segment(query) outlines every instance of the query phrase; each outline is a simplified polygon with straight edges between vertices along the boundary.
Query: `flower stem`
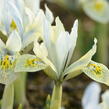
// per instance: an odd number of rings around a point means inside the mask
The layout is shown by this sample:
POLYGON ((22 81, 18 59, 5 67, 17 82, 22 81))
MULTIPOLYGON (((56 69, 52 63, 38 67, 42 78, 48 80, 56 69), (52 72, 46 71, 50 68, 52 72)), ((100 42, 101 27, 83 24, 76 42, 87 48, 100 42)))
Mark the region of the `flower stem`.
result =
POLYGON ((50 109, 61 109, 61 105, 62 95, 62 84, 60 83, 56 83, 54 86, 51 100, 50 109))
POLYGON ((15 104, 18 105, 20 104, 25 105, 27 103, 26 96, 26 74, 28 73, 24 72, 19 72, 20 74, 16 81, 14 83, 15 97, 15 104))
POLYGON ((6 86, 5 87, 4 91, 1 105, 1 109, 13 109, 14 97, 14 85, 12 84, 10 84, 6 86))
POLYGON ((98 61, 104 63, 105 64, 109 63, 107 62, 108 60, 108 52, 107 54, 108 50, 106 49, 108 49, 107 45, 108 47, 107 43, 108 45, 108 36, 107 38, 108 34, 108 28, 106 24, 101 24, 97 23, 95 29, 95 33, 97 37, 98 41, 98 51, 96 55, 97 55, 97 59, 98 61))

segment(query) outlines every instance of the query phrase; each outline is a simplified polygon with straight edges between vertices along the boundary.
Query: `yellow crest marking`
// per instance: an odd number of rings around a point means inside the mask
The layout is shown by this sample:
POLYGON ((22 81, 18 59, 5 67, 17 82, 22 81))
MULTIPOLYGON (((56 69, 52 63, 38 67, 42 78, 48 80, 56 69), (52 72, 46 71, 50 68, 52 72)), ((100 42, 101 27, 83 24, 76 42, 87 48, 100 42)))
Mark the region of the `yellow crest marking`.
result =
POLYGON ((10 26, 13 30, 17 29, 17 26, 14 20, 13 19, 10 26))
POLYGON ((15 59, 12 58, 14 57, 7 55, 3 57, 2 58, 0 62, 2 70, 7 70, 13 67, 15 63, 15 59))
POLYGON ((26 64, 24 65, 28 67, 29 66, 34 67, 39 65, 41 65, 39 64, 43 62, 38 58, 33 58, 35 59, 30 59, 26 60, 26 64))
POLYGON ((102 76, 102 68, 99 66, 95 64, 89 64, 88 67, 91 67, 92 71, 92 73, 93 73, 97 76, 102 76))
POLYGON ((105 6, 104 2, 102 1, 96 1, 96 3, 94 5, 94 9, 97 11, 103 11, 105 6))

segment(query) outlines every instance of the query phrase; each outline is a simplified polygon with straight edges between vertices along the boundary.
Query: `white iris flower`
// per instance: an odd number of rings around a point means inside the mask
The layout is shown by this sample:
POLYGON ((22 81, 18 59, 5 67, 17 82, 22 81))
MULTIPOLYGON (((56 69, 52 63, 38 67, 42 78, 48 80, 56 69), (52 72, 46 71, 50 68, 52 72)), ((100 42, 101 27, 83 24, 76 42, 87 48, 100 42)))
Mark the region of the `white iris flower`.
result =
POLYGON ((103 65, 90 60, 95 53, 96 51, 96 45, 97 41, 98 40, 94 39, 94 44, 91 50, 90 50, 81 58, 75 62, 71 64, 70 61, 76 45, 77 36, 78 28, 78 21, 76 20, 70 34, 69 33, 65 31, 63 24, 61 22, 57 16, 56 20, 56 24, 55 26, 51 26, 49 22, 46 20, 45 19, 44 32, 44 42, 40 44, 36 40, 34 44, 34 52, 36 55, 38 57, 49 66, 49 69, 47 69, 46 73, 51 77, 56 80, 63 81, 63 80, 67 80, 76 76, 83 72, 91 78, 102 83, 109 85, 109 70, 103 65))
POLYGON ((38 37, 42 36, 43 32, 43 23, 44 19, 46 19, 51 23, 52 23, 54 18, 52 13, 46 5, 45 6, 45 15, 44 12, 41 8, 40 10, 40 0, 1 0, 0 7, 0 30, 7 36, 9 36, 13 30, 17 30, 18 31, 22 41, 22 49, 29 45, 36 37, 38 37), (1 14, 4 13, 3 15, 1 14))
POLYGON ((22 54, 22 50, 31 43, 34 39, 35 38, 36 40, 36 36, 40 34, 39 33, 42 35, 41 31, 43 30, 43 20, 46 19, 52 23, 53 19, 53 16, 50 10, 45 6, 46 7, 46 11, 44 15, 44 12, 38 7, 40 7, 39 0, 30 0, 32 1, 26 0, 1 0, 1 2, 0 7, 1 5, 0 12, 0 26, 3 28, 0 28, 1 32, 7 36, 3 36, 0 40, 0 76, 0 82, 6 84, 7 84, 13 81, 13 79, 15 80, 17 76, 14 69, 16 66, 17 68, 16 63, 20 61, 20 62, 25 63, 23 67, 24 67, 23 70, 19 63, 18 67, 21 67, 17 72, 24 71, 31 72, 40 70, 45 68, 46 66, 40 59, 33 55, 25 54, 27 55, 19 56, 22 54), (7 39, 6 45, 2 42, 4 41, 6 41, 7 39), (24 57, 22 59, 18 58, 20 57, 24 57), (4 13, 4 15, 1 14, 4 13), (18 54, 20 55, 15 55, 18 54), (5 40, 4 39, 5 37, 5 40), (16 77, 13 77, 14 76, 16 77))
POLYGON ((83 10, 84 10, 87 15, 96 21, 103 23, 108 23, 109 21, 109 11, 108 13, 109 9, 109 4, 107 0, 79 0, 82 1, 83 10))
POLYGON ((82 101, 82 103, 83 109, 91 109, 89 108, 94 109, 108 109, 109 107, 109 90, 105 91, 102 95, 102 100, 100 104, 100 96, 101 88, 99 84, 94 82, 92 83, 90 83, 86 89, 83 96, 82 101))
POLYGON ((40 59, 33 55, 28 54, 22 55, 21 54, 22 43, 21 38, 18 33, 17 31, 13 31, 8 38, 6 42, 6 45, 0 38, 0 83, 6 84, 10 84, 12 82, 17 78, 19 73, 18 72, 24 71, 31 72, 40 70, 45 68, 46 66, 40 59), (17 64, 18 62, 25 63, 23 67, 24 67, 22 70, 22 66, 19 64, 17 64), (16 66, 17 67, 20 69, 17 71, 15 71, 16 66), (19 58, 22 57, 22 59, 19 58))
POLYGON ((16 63, 16 60, 19 55, 19 52, 21 48, 21 39, 17 32, 15 31, 13 31, 10 35, 7 41, 6 40, 6 45, 0 38, 0 83, 6 84, 10 84, 11 82, 15 80, 18 74, 14 72, 14 68, 16 63))

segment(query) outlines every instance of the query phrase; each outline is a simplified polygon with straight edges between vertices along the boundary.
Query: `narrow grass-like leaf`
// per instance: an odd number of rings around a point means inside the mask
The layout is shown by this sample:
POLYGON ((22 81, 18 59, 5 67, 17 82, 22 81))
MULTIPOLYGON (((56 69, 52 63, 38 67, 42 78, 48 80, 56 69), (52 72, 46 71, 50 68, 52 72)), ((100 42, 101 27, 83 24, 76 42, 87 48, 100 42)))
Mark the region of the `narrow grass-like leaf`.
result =
POLYGON ((4 91, 2 100, 1 109, 13 109, 14 97, 14 89, 13 84, 12 84, 5 86, 5 90, 4 91))

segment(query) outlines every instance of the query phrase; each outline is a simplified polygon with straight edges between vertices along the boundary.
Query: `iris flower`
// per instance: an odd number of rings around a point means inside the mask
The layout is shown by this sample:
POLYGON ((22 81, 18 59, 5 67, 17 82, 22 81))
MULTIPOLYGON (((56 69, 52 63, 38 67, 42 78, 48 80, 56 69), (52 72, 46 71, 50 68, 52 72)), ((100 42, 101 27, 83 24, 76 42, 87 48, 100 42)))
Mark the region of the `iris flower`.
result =
POLYGON ((64 27, 59 18, 57 17, 55 21, 57 25, 51 26, 50 22, 48 22, 45 18, 44 27, 44 31, 43 42, 41 43, 38 42, 37 39, 34 41, 34 46, 33 50, 36 56, 35 55, 32 59, 30 54, 20 56, 17 62, 16 63, 15 71, 18 72, 22 71, 26 71, 31 70, 29 71, 34 71, 37 69, 31 69, 36 66, 37 67, 40 69, 44 69, 46 74, 55 81, 55 85, 54 86, 52 95, 51 100, 50 109, 60 109, 61 105, 62 89, 62 85, 63 81, 73 78, 78 75, 82 73, 84 73, 91 78, 96 81, 109 85, 109 71, 107 67, 106 66, 99 63, 95 62, 91 60, 93 55, 96 53, 96 47, 97 49, 96 43, 97 45, 97 39, 94 39, 94 44, 92 47, 85 55, 75 62, 71 63, 71 59, 75 48, 78 34, 78 20, 75 21, 71 31, 71 33, 65 31, 64 27), (27 68, 28 65, 28 70, 27 68))
MULTIPOLYGON (((33 55, 30 55, 29 52, 32 48, 33 46, 32 41, 38 37, 40 33, 41 36, 42 34, 42 29, 43 19, 49 19, 50 21, 53 20, 53 16, 51 12, 46 5, 46 11, 44 15, 44 13, 40 8, 40 0, 1 0, 0 3, 0 32, 2 32, 2 34, 0 37, 1 38, 0 42, 0 46, 4 47, 2 48, 4 49, 0 49, 0 82, 9 86, 10 83, 14 84, 15 98, 15 102, 18 104, 22 103, 22 104, 26 103, 25 94, 25 83, 26 73, 24 72, 31 72, 40 70, 45 68, 45 64, 33 55), (24 68, 23 70, 21 66, 21 69, 18 70, 20 71, 15 71, 17 61, 18 63, 20 61, 21 63, 21 61, 25 62, 25 63, 24 68), (24 58, 21 60, 19 60, 22 54, 25 54, 26 54, 26 57, 24 55, 22 57, 24 58), (6 46, 1 46, 4 45, 3 43, 3 41, 7 43, 6 44, 6 46), (20 49, 15 52, 13 52, 19 47, 20 49), (16 43, 19 42, 19 38, 20 39, 20 43, 16 43), (26 62, 25 59, 25 58, 28 60, 26 62), (17 36, 17 40, 16 38, 17 36)), ((3 100, 7 102, 4 102, 5 105, 3 106, 7 106, 8 104, 8 100, 3 100)), ((19 65, 19 69, 20 68, 21 65, 19 65)))
POLYGON ((83 9, 87 15, 96 21, 103 23, 105 23, 109 22, 109 11, 108 13, 109 8, 109 4, 107 0, 79 0, 83 2, 82 5, 83 9))
MULTIPOLYGON (((39 65, 39 69, 42 62, 45 66, 45 67, 41 69, 44 69, 46 74, 55 81, 55 84, 53 90, 52 96, 51 98, 50 109, 59 109, 61 108, 62 90, 62 85, 63 81, 73 78, 83 72, 88 76, 94 80, 105 84, 108 85, 109 85, 109 71, 107 67, 99 63, 97 63, 91 60, 92 56, 96 53, 96 47, 97 49, 96 43, 97 45, 97 39, 94 39, 94 44, 93 46, 85 55, 75 62, 72 63, 70 62, 75 48, 78 34, 78 21, 76 20, 70 33, 66 31, 65 30, 63 25, 58 17, 57 17, 55 21, 57 25, 51 26, 50 22, 48 22, 45 18, 44 27, 43 42, 41 43, 38 42, 37 39, 34 41, 34 46, 33 50, 36 56, 33 58, 36 58, 37 61, 35 63, 39 63, 37 66, 39 65)), ((15 69, 16 72, 19 72, 19 69, 23 71, 26 71, 27 69, 25 65, 28 63, 28 66, 32 66, 32 64, 29 65, 29 62, 30 64, 32 60, 30 58, 30 63, 28 60, 29 55, 23 55, 21 56, 20 56, 17 62, 15 69)), ((33 60, 33 65, 34 67, 34 62, 33 60)), ((31 68, 28 69, 31 70, 31 68)))
POLYGON ((22 49, 29 45, 35 38, 39 36, 39 37, 42 36, 43 32, 42 25, 43 27, 43 21, 45 18, 52 23, 53 21, 53 15, 52 13, 46 5, 45 4, 45 8, 46 10, 44 15, 44 11, 41 9, 40 8, 40 0, 10 0, 11 1, 6 0, 2 0, 0 6, 1 6, 0 13, 0 29, 4 35, 9 36, 13 30, 17 30, 21 38, 22 42, 22 49), (3 15, 1 14, 4 13, 3 15))
POLYGON ((44 42, 40 44, 36 41, 35 40, 34 47, 34 52, 36 55, 38 57, 47 64, 48 64, 50 72, 46 72, 47 74, 55 80, 60 81, 67 80, 76 76, 82 73, 83 72, 91 78, 95 80, 106 84, 109 85, 109 81, 108 78, 109 72, 108 68, 101 64, 95 62, 91 60, 92 56, 95 54, 96 50, 96 45, 97 41, 98 40, 94 39, 94 44, 92 48, 82 57, 80 59, 73 63, 70 63, 72 55, 74 51, 76 44, 78 33, 78 21, 76 20, 70 34, 69 33, 65 31, 63 24, 61 22, 57 16, 56 20, 56 24, 55 26, 51 26, 49 22, 45 20, 44 31, 45 29, 44 38, 44 42))
MULTIPOLYGON (((9 84, 13 82, 19 75, 19 73, 17 72, 15 72, 16 62, 17 62, 21 53, 20 52, 22 47, 22 43, 21 38, 18 33, 17 31, 13 31, 10 35, 6 42, 6 45, 0 38, 0 83, 7 84, 9 84)), ((23 60, 19 60, 20 61, 24 61, 25 59, 25 58, 29 58, 28 59, 25 65, 26 71, 32 71, 36 70, 35 71, 39 70, 43 68, 45 68, 45 64, 42 63, 37 59, 39 58, 35 59, 37 58, 33 55, 31 55, 27 54, 27 57, 26 57, 25 56, 23 60), (36 65, 41 64, 38 66, 36 65), (40 63, 38 63, 39 61, 40 63), (39 67, 40 65, 40 69, 39 67)))
POLYGON ((94 109, 108 109, 109 107, 109 103, 108 105, 109 99, 109 90, 105 91, 102 95, 102 100, 100 103, 100 96, 101 88, 99 84, 94 82, 93 82, 89 84, 85 91, 82 99, 82 103, 83 109, 91 109, 89 108, 94 109))
POLYGON ((6 45, 0 38, 0 83, 6 84, 10 84, 11 82, 15 80, 18 75, 18 74, 14 72, 15 64, 16 64, 16 60, 19 55, 19 52, 21 48, 21 41, 20 37, 16 31, 13 31, 10 35, 7 41, 6 40, 6 45))
MULTIPOLYGON (((55 26, 51 26, 51 25, 45 18, 44 29, 44 33, 43 40, 44 40, 40 45, 37 41, 37 39, 34 43, 34 47, 33 50, 37 58, 38 56, 47 66, 45 70, 45 73, 55 81, 55 83, 52 94, 50 106, 50 109, 59 109, 61 108, 62 90, 62 85, 63 81, 73 78, 83 72, 92 79, 105 84, 109 85, 109 72, 108 68, 101 64, 95 62, 91 60, 92 56, 96 53, 96 49, 97 39, 94 39, 94 44, 93 46, 85 55, 75 62, 71 63, 70 62, 75 48, 78 34, 78 21, 76 20, 70 33, 66 31, 65 30, 63 25, 58 17, 55 19, 56 24, 55 26)), ((22 64, 19 60, 18 66, 19 65, 23 65, 22 64)), ((14 69, 17 71, 19 68, 14 69)), ((23 64, 24 65, 24 62, 23 64)))

